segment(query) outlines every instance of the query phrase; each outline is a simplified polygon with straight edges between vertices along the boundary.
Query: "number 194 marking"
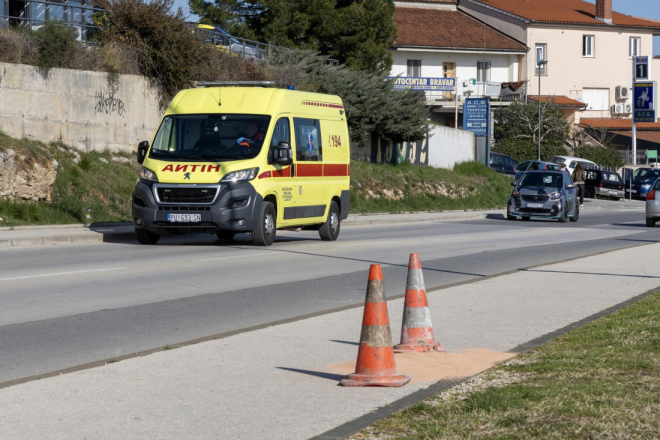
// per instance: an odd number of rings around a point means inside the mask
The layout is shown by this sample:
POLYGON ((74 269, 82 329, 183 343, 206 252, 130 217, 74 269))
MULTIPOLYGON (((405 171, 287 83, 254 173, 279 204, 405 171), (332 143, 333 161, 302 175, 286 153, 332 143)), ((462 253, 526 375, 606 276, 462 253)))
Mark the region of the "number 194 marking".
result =
POLYGON ((341 136, 337 135, 329 135, 329 146, 332 147, 337 147, 337 148, 341 147, 341 136))

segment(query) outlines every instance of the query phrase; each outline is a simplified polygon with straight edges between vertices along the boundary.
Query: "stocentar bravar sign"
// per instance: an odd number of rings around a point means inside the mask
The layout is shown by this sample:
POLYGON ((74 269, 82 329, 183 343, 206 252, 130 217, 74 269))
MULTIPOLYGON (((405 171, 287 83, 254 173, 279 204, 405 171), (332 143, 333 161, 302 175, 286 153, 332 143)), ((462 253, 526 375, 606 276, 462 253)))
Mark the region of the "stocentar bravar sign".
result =
POLYGON ((443 78, 421 77, 391 77, 387 78, 394 81, 394 90, 409 90, 432 91, 454 91, 456 87, 456 78, 443 78))

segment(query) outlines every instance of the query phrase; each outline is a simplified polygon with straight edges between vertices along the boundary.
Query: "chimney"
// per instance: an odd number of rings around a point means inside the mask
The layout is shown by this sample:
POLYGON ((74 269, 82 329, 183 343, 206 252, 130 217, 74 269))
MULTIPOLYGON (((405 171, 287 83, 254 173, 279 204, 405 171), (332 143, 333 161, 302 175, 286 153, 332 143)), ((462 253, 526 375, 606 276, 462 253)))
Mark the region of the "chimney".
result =
POLYGON ((612 24, 612 0, 596 0, 596 19, 608 24, 612 24))

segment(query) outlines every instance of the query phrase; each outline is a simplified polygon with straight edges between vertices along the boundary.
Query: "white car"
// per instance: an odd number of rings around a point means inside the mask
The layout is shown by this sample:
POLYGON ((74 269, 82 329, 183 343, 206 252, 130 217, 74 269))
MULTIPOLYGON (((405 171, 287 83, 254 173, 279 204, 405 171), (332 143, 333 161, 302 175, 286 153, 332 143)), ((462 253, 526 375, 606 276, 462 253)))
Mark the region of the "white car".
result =
POLYGON ((646 200, 646 223, 647 227, 655 227, 655 223, 660 220, 660 178, 655 180, 648 192, 646 200))
POLYGON ((595 163, 586 159, 579 158, 575 157, 565 156, 557 156, 550 161, 556 163, 560 165, 565 163, 567 167, 570 174, 572 175, 578 163, 581 162, 584 169, 587 170, 600 168, 595 163))

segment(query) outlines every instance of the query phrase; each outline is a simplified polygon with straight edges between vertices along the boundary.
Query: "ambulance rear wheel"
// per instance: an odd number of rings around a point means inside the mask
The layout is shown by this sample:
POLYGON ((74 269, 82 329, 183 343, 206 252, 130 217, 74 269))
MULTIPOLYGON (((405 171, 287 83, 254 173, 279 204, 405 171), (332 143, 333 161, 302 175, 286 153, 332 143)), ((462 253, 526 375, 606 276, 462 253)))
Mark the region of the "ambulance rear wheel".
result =
POLYGON ((135 231, 138 242, 142 244, 149 245, 153 245, 157 243, 160 239, 160 235, 152 233, 146 230, 142 229, 136 229, 135 231))
POLYGON ((319 234, 322 240, 327 241, 335 241, 338 237, 340 230, 340 224, 339 209, 336 202, 332 201, 329 209, 328 216, 325 223, 319 228, 319 234))
POLYGON ((274 242, 276 233, 276 215, 274 207, 271 202, 264 201, 262 204, 259 219, 254 231, 252 231, 252 240, 254 245, 261 246, 270 246, 274 242))

